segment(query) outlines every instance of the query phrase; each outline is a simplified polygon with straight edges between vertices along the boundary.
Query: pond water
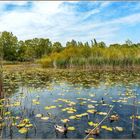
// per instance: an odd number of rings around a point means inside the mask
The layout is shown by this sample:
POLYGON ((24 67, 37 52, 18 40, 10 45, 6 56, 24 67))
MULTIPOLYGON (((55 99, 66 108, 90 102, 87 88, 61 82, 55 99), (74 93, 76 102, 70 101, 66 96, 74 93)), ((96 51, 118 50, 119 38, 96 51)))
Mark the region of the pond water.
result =
MULTIPOLYGON (((85 79, 81 79, 81 83, 71 82, 65 79, 66 78, 60 79, 54 78, 50 80, 44 82, 44 84, 37 84, 36 86, 30 85, 21 84, 17 86, 11 91, 9 87, 6 89, 13 93, 9 95, 5 101, 5 108, 4 121, 6 125, 3 127, 2 136, 4 138, 45 138, 43 139, 52 138, 77 138, 84 139, 86 136, 85 130, 89 129, 93 129, 107 114, 109 110, 113 107, 109 116, 100 126, 100 132, 98 136, 92 135, 88 137, 99 138, 132 138, 132 124, 133 120, 130 116, 134 115, 138 117, 134 119, 134 131, 135 133, 134 138, 140 138, 140 89, 139 80, 135 81, 127 82, 127 85, 123 82, 114 82, 101 81, 97 84, 90 84, 90 79, 93 80, 91 75, 89 80, 88 78, 88 84, 83 84, 85 79), (73 127, 74 130, 69 130, 65 136, 63 133, 57 132, 54 128, 55 123, 56 124, 64 126, 64 119, 68 119, 67 127, 73 127), (18 127, 23 119, 30 121, 31 126, 28 127, 28 131, 26 132, 27 129, 21 129, 27 127, 22 122, 23 126, 22 127, 18 127), (119 120, 111 122, 110 120, 110 116, 115 114, 119 114, 119 120), (119 126, 122 130, 120 131, 115 128, 119 126)), ((129 77, 126 78, 129 80, 129 77)))

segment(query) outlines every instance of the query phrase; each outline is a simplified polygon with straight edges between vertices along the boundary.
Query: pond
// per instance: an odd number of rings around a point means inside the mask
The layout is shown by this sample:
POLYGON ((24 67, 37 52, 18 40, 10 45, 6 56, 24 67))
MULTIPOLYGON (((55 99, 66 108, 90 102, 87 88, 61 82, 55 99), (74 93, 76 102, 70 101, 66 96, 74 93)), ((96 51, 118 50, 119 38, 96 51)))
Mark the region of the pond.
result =
POLYGON ((21 76, 19 72, 18 74, 9 73, 5 76, 4 89, 6 95, 8 95, 0 102, 5 104, 0 108, 4 110, 3 117, 3 128, 1 133, 3 138, 41 138, 45 139, 50 138, 77 138, 84 139, 87 135, 84 130, 95 128, 106 116, 110 109, 112 110, 106 119, 105 119, 99 127, 100 131, 99 135, 89 135, 88 138, 93 138, 97 139, 104 138, 106 139, 111 138, 132 138, 132 130, 134 127, 134 138, 140 138, 140 86, 139 73, 132 74, 130 73, 115 74, 105 73, 101 74, 92 72, 86 73, 85 72, 79 73, 55 74, 50 78, 45 78, 45 74, 41 74, 27 75, 21 76), (66 134, 61 133, 54 128, 54 125, 64 126, 65 123, 68 130, 66 134), (117 115, 120 117, 115 121, 111 121, 110 118, 113 115, 117 115))

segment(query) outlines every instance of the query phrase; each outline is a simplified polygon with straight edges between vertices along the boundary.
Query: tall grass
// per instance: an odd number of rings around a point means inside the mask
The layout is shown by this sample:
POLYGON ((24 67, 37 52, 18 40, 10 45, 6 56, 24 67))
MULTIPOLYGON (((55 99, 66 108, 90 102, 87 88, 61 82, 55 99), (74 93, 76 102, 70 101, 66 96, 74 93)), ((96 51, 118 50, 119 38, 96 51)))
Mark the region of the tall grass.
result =
POLYGON ((40 62, 41 63, 43 67, 47 67, 64 68, 80 67, 85 68, 100 66, 100 67, 109 66, 113 67, 117 66, 122 67, 131 67, 135 66, 140 65, 140 47, 107 47, 103 48, 99 47, 87 47, 84 46, 80 47, 68 47, 66 48, 62 51, 58 53, 53 53, 41 59, 40 62))

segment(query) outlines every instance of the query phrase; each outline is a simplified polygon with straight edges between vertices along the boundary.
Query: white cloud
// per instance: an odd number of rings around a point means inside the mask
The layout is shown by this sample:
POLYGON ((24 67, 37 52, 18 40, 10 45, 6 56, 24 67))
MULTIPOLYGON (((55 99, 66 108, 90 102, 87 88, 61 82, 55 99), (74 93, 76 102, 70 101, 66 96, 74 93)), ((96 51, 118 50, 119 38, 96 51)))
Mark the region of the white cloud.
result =
POLYGON ((24 5, 28 3, 28 1, 0 1, 1 6, 2 5, 9 4, 16 5, 20 5, 18 6, 24 5))
POLYGON ((33 3, 33 7, 32 11, 35 12, 37 12, 41 14, 45 14, 50 15, 60 12, 61 10, 59 6, 64 2, 60 1, 40 1, 36 2, 34 1, 33 3))
MULTIPOLYGON (((0 16, 0 30, 2 31, 6 30, 8 31, 12 31, 15 35, 19 37, 19 39, 27 39, 35 37, 44 37, 49 38, 54 41, 60 41, 64 43, 69 40, 74 39, 81 41, 88 41, 90 40, 95 36, 97 39, 109 42, 114 36, 115 38, 115 33, 121 28, 120 24, 123 25, 134 25, 132 24, 140 23, 140 13, 134 14, 133 14, 115 19, 108 21, 101 22, 99 19, 95 20, 90 20, 86 22, 81 22, 85 19, 90 18, 91 15, 95 15, 101 12, 102 8, 109 6, 111 2, 100 2, 99 1, 100 5, 99 7, 89 11, 85 12, 76 12, 73 6, 65 5, 64 6, 63 1, 33 1, 32 3, 32 7, 30 10, 22 11, 18 9, 18 10, 9 11, 5 12, 1 10, 4 5, 8 3, 9 4, 14 4, 14 3, 19 6, 28 4, 27 3, 27 1, 22 2, 18 1, 14 2, 8 1, 10 2, 2 2, 1 0, 0 5, 0 12, 2 13, 0 16)), ((73 1, 69 3, 75 4, 79 3, 73 1)))

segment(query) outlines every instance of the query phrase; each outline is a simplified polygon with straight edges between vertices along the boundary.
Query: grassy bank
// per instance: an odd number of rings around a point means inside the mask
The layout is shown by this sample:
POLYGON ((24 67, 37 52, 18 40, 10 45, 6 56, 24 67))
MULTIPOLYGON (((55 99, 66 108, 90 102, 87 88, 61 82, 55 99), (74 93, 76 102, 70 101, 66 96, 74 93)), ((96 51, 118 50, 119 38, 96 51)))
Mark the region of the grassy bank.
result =
POLYGON ((120 72, 127 71, 134 72, 132 71, 136 72, 140 71, 140 66, 138 65, 126 67, 114 66, 115 67, 109 66, 100 66, 80 67, 81 66, 77 67, 63 68, 53 68, 49 67, 47 68, 43 68, 42 65, 35 63, 16 63, 14 64, 4 64, 3 67, 3 71, 24 71, 22 70, 28 71, 32 70, 37 71, 39 70, 44 71, 50 71, 54 73, 55 72, 60 72, 64 71, 71 72, 79 71, 83 71, 87 72, 85 71, 101 72, 120 72))
POLYGON ((60 52, 56 52, 52 53, 48 56, 44 57, 39 61, 38 61, 42 66, 42 67, 46 68, 50 67, 55 68, 71 68, 90 69, 113 69, 113 70, 117 68, 118 69, 132 69, 136 68, 140 66, 140 48, 138 47, 127 46, 121 47, 123 46, 115 45, 117 46, 106 47, 100 48, 102 47, 88 47, 84 46, 74 47, 73 46, 65 48, 64 50, 60 52))

